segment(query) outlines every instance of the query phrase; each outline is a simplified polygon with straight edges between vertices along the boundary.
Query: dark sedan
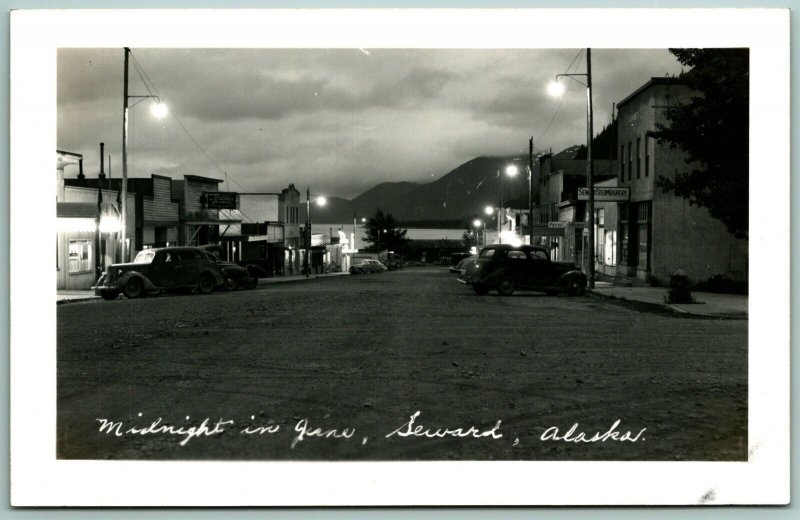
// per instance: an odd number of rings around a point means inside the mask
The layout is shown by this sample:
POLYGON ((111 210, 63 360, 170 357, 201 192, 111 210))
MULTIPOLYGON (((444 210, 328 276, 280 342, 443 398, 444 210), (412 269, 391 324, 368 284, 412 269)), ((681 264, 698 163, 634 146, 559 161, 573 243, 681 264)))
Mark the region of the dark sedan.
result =
POLYGON ((500 295, 509 296, 516 290, 533 290, 553 294, 564 292, 570 295, 580 295, 584 293, 587 283, 586 275, 575 264, 567 262, 554 262, 550 260, 547 250, 537 246, 492 245, 483 248, 475 261, 468 263, 466 271, 460 281, 473 287, 476 293, 485 294, 495 289, 500 295))

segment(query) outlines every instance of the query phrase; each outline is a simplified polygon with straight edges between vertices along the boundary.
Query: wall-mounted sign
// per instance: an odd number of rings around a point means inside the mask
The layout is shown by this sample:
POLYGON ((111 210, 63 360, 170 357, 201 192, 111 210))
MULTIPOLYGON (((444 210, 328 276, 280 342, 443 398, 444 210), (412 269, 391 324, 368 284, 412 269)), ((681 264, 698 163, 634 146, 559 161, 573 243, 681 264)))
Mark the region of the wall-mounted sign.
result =
POLYGON ((201 201, 206 208, 211 209, 238 209, 238 193, 234 192, 217 192, 213 191, 211 192, 202 192, 201 201))
POLYGON ((565 236, 564 229, 562 228, 553 228, 548 226, 540 225, 534 225, 532 228, 532 236, 537 237, 555 236, 559 237, 561 236, 565 236))
MULTIPOLYGON (((630 187, 594 187, 594 198, 595 202, 624 202, 630 199, 630 187)), ((587 187, 578 187, 578 200, 584 201, 589 200, 589 191, 587 187)))

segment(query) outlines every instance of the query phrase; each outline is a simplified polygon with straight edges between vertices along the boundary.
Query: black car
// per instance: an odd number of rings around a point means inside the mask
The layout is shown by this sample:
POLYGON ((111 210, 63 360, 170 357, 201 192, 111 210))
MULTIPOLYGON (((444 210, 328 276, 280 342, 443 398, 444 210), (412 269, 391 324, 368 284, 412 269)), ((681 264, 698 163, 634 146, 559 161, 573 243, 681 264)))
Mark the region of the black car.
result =
POLYGON ((108 300, 116 299, 121 292, 128 298, 135 298, 145 295, 153 295, 165 291, 187 292, 194 290, 203 293, 209 293, 225 283, 218 264, 209 257, 204 250, 194 247, 167 247, 155 249, 148 249, 140 251, 132 262, 110 265, 93 287, 95 293, 108 300))
POLYGON ((563 291, 571 295, 580 295, 585 292, 587 281, 585 274, 575 264, 567 262, 554 262, 550 260, 547 250, 537 246, 492 245, 483 248, 475 261, 468 263, 466 271, 460 281, 473 287, 477 294, 485 294, 492 290, 497 290, 500 295, 510 295, 516 290, 532 290, 555 294, 563 291))
POLYGON ((247 268, 233 262, 220 259, 222 248, 217 244, 210 244, 201 247, 209 257, 213 261, 218 265, 224 281, 224 288, 227 290, 235 290, 239 288, 252 289, 258 285, 258 276, 247 268))

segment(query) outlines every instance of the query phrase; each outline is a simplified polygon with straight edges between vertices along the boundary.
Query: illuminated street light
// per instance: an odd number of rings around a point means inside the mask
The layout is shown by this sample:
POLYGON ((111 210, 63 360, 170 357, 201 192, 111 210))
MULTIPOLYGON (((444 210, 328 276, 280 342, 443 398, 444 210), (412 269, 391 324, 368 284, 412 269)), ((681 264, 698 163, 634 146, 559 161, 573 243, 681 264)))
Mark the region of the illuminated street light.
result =
POLYGON ((547 90, 550 95, 554 97, 560 97, 565 93, 565 88, 563 84, 562 85, 557 79, 548 84, 547 90))
POLYGON ((158 101, 151 106, 151 114, 158 119, 163 119, 168 113, 168 109, 165 103, 158 101))
POLYGON ((485 214, 488 216, 489 216, 493 215, 494 211, 494 208, 491 206, 486 206, 484 209, 485 214))
POLYGON ((588 256, 587 276, 589 289, 595 289, 595 242, 594 194, 593 166, 592 153, 593 119, 592 84, 591 48, 586 48, 586 57, 587 73, 572 73, 558 74, 553 82, 548 85, 548 92, 552 95, 559 96, 564 93, 564 88, 558 81, 559 77, 567 77, 586 87, 587 103, 587 153, 586 160, 587 164, 586 179, 589 195, 586 211, 588 215, 588 256), (576 76, 582 76, 586 78, 586 83, 576 80, 576 76))
POLYGON ((127 179, 128 175, 127 152, 128 115, 129 109, 144 100, 149 98, 157 100, 151 109, 151 113, 158 118, 162 118, 166 115, 168 111, 166 106, 157 95, 129 95, 128 91, 129 63, 131 51, 129 47, 124 47, 123 103, 122 154, 122 180, 120 194, 121 257, 123 262, 127 262, 129 258, 129 253, 127 245, 127 179), (131 98, 140 100, 129 106, 129 101, 131 98))
POLYGON ((483 244, 485 246, 486 245, 485 240, 485 227, 484 229, 483 227, 483 221, 479 219, 475 219, 473 222, 473 227, 477 228, 476 229, 475 233, 476 237, 476 245, 478 245, 479 239, 478 241, 479 236, 478 231, 479 229, 483 228, 483 244))
POLYGON ((307 279, 310 273, 310 267, 309 258, 312 238, 311 227, 311 218, 310 211, 312 199, 319 206, 324 206, 328 200, 323 196, 316 196, 312 197, 310 194, 310 186, 307 189, 307 198, 306 202, 307 206, 306 235, 307 239, 306 241, 304 265, 305 275, 307 279))
MULTIPOLYGON (((501 178, 499 213, 497 225, 498 225, 498 236, 502 232, 505 225, 505 215, 503 199, 504 199, 504 177, 500 175, 499 169, 498 174, 501 178)), ((519 170, 517 166, 513 164, 508 164, 505 169, 505 174, 510 177, 514 177, 518 174, 519 170)))

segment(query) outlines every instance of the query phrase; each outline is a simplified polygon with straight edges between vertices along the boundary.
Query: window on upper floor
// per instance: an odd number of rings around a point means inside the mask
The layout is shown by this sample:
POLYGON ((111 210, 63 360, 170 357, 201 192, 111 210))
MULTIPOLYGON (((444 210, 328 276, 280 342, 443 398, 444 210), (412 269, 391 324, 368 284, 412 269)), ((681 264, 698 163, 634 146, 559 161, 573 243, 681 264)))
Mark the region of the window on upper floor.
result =
POLYGON ((623 144, 621 145, 620 146, 619 161, 620 175, 620 180, 623 181, 625 180, 625 161, 624 157, 625 145, 623 144))
POLYGON ((650 144, 651 140, 649 136, 645 135, 645 160, 644 167, 645 177, 649 177, 650 163, 650 144))
POLYGON ((632 142, 628 142, 628 152, 627 156, 628 164, 628 180, 632 180, 633 165, 632 152, 632 142))
POLYGON ((641 177, 641 138, 637 138, 636 143, 636 167, 637 179, 641 177))

